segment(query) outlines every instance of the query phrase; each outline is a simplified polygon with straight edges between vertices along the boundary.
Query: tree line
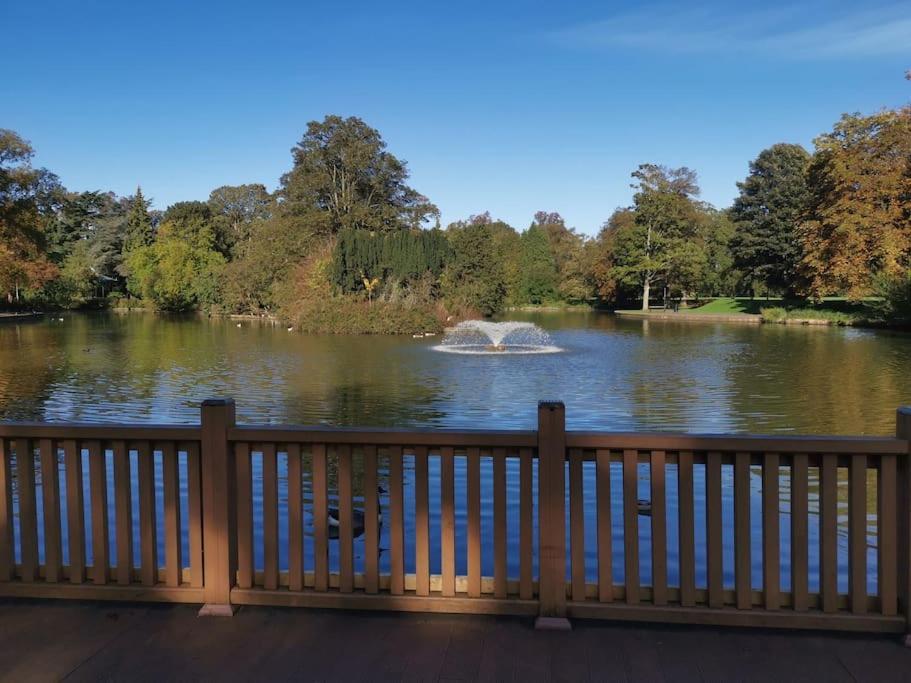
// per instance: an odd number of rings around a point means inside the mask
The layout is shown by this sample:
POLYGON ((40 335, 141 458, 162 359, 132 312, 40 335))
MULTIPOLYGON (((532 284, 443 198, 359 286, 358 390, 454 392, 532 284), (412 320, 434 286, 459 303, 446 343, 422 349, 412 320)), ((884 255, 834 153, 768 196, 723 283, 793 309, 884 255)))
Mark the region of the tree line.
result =
POLYGON ((259 183, 213 189, 206 201, 179 202, 162 211, 155 211, 140 189, 127 198, 103 191, 69 192, 49 170, 32 167, 32 146, 14 131, 0 130, 0 290, 7 307, 74 307, 112 302, 168 310, 275 315, 312 331, 395 332, 437 328, 451 317, 495 314, 510 306, 586 303, 643 307, 673 300, 735 295, 819 298, 836 294, 854 299, 878 296, 891 303, 893 317, 908 309, 911 298, 911 107, 846 116, 815 140, 812 154, 799 145, 780 143, 762 151, 751 163, 732 206, 718 209, 703 201, 694 170, 645 163, 632 172, 633 203, 613 212, 597 236, 587 237, 566 224, 557 212, 539 211, 522 231, 484 212, 442 227, 437 206, 410 186, 407 164, 390 153, 379 132, 358 118, 331 116, 312 122, 292 152, 292 166, 272 193, 259 183))

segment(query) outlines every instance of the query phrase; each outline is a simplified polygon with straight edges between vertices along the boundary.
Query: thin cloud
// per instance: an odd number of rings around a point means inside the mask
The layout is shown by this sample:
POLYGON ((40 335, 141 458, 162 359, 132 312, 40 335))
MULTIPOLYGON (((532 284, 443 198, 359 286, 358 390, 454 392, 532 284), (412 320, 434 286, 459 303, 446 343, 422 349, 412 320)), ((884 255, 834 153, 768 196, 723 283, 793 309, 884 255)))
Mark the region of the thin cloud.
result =
POLYGON ((734 53, 755 53, 786 58, 817 59, 875 57, 911 55, 911 14, 894 8, 858 12, 833 18, 818 19, 822 11, 813 16, 798 16, 788 11, 752 12, 733 15, 724 10, 694 9, 682 11, 667 6, 573 26, 550 33, 549 38, 561 46, 579 49, 632 49, 681 54, 734 53))

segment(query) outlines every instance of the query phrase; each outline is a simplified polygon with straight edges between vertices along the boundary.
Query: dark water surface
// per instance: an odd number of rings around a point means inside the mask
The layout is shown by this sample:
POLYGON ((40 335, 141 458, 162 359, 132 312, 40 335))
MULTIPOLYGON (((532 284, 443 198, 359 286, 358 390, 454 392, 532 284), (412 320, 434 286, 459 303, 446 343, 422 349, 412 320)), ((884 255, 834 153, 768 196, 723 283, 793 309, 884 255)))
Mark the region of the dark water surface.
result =
MULTIPOLYGON (((911 403, 911 335, 858 329, 626 321, 598 313, 513 314, 510 319, 535 321, 565 352, 549 355, 456 355, 433 351, 441 338, 308 336, 257 323, 134 314, 70 314, 22 324, 0 323, 0 420, 174 423, 197 423, 199 401, 211 397, 234 397, 241 423, 470 428, 534 428, 538 399, 564 400, 569 429, 892 435, 896 406, 911 403)), ((492 463, 482 460, 482 562, 485 576, 492 574, 492 463)), ((510 576, 518 575, 518 467, 512 460, 507 469, 510 576)), ((466 523, 464 458, 457 458, 456 485, 457 571, 465 572, 466 523)), ((439 458, 430 456, 431 572, 439 573, 439 458)), ((733 584, 733 472, 724 467, 725 584, 733 584)), ((751 477, 754 587, 761 585, 761 478, 757 469, 751 477)), ((697 579, 705 583, 704 468, 695 467, 697 579)), ((671 584, 677 579, 676 470, 668 465, 668 565, 671 584)), ((840 589, 847 588, 847 482, 839 482, 840 589)), ((781 477, 782 582, 788 588, 789 479, 781 477)), ((870 474, 868 556, 870 592, 875 592, 876 566, 875 481, 870 474)), ((622 507, 617 499, 613 507, 615 581, 623 582, 622 507)), ((253 455, 257 565, 261 567, 261 456, 253 455)), ((596 578, 596 520, 587 515, 585 529, 589 579, 596 578)), ((649 523, 640 518, 642 580, 650 580, 649 523)), ((815 547, 818 536, 818 486, 811 480, 810 543, 815 547)), ((286 456, 279 454, 281 520, 286 520, 287 493, 286 456)), ((413 572, 413 514, 406 514, 406 568, 413 572)), ((413 510, 414 470, 406 457, 406 510, 413 510)), ((594 502, 594 470, 587 462, 584 474, 585 500, 594 502)), ((280 524, 281 567, 287 567, 287 522, 280 524)), ((640 498, 649 498, 648 468, 640 469, 640 498)), ((306 568, 312 568, 312 528, 306 529, 306 568)), ((818 554, 811 548, 811 589, 815 589, 818 554)), ((355 493, 362 505, 361 472, 355 459, 355 493)), ((159 505, 162 509, 160 455, 155 454, 159 505)), ((355 542, 356 567, 363 567, 363 543, 355 542)), ((622 490, 619 466, 612 471, 613 491, 622 490)), ((309 522, 310 482, 305 475, 304 488, 309 522)), ((335 489, 333 460, 330 456, 330 488, 335 489)), ((388 548, 388 529, 383 527, 382 547, 388 548)), ((331 543, 332 563, 338 562, 336 543, 331 543)), ((380 562, 388 571, 388 553, 380 562)))

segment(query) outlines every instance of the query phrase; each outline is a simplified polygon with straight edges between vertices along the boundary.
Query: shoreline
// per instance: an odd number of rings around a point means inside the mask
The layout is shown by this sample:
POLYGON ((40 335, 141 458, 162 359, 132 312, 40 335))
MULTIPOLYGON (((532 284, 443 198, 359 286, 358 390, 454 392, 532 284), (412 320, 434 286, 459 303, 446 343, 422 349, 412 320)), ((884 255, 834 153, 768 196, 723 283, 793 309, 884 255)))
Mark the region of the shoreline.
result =
POLYGON ((662 311, 617 310, 612 313, 617 317, 630 320, 635 319, 665 322, 700 323, 724 323, 762 325, 773 325, 815 327, 853 327, 861 329, 870 329, 889 330, 903 332, 910 331, 906 326, 885 324, 861 320, 850 322, 842 322, 830 320, 823 318, 797 318, 767 319, 762 314, 688 313, 662 311))
POLYGON ((612 313, 619 318, 653 320, 675 322, 721 322, 747 324, 763 324, 764 320, 760 314, 734 314, 712 313, 682 313, 670 311, 651 311, 617 310, 612 313))

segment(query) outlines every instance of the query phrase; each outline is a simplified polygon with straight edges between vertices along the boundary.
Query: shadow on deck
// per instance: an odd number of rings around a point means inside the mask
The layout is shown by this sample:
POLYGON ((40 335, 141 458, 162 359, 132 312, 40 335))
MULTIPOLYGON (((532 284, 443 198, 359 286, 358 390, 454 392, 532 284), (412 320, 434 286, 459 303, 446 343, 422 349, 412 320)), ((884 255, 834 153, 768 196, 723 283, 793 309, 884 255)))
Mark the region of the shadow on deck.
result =
POLYGON ((47 602, 0 599, 0 681, 76 680, 286 680, 516 680, 717 681, 722 680, 905 681, 911 668, 911 653, 893 637, 691 627, 653 626, 576 621, 572 633, 534 631, 528 619, 464 616, 351 612, 254 607, 242 608, 233 619, 199 618, 193 606, 47 602))

